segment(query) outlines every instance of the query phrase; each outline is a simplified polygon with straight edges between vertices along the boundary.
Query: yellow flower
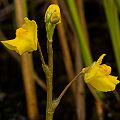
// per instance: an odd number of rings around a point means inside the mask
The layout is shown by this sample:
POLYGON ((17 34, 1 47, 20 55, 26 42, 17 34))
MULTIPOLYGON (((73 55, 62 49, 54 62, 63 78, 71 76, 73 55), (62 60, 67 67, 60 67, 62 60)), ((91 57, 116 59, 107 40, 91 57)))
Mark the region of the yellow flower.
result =
POLYGON ((117 79, 117 77, 110 75, 111 71, 111 67, 106 65, 107 64, 101 64, 102 62, 102 60, 105 55, 104 53, 103 55, 101 55, 97 61, 98 62, 95 62, 90 66, 88 68, 84 68, 83 70, 85 73, 84 78, 85 82, 91 85, 98 90, 105 92, 109 91, 113 91, 114 90, 116 86, 119 82, 117 79))
POLYGON ((11 40, 3 41, 1 41, 7 48, 11 50, 15 50, 17 53, 21 55, 26 52, 31 52, 35 50, 37 50, 37 41, 38 43, 37 34, 37 25, 35 21, 34 20, 30 21, 26 16, 24 19, 25 21, 21 28, 18 28, 16 31, 16 38, 11 40))

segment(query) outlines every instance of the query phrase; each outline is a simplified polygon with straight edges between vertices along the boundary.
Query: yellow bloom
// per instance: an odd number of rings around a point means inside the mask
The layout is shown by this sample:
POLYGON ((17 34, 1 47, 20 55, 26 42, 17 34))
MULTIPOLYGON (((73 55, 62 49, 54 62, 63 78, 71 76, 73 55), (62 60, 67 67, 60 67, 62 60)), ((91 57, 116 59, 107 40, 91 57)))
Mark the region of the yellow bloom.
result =
POLYGON ((117 77, 110 75, 111 71, 111 67, 106 65, 107 64, 101 64, 102 62, 102 60, 105 55, 104 53, 103 55, 101 55, 99 59, 90 66, 88 68, 84 68, 83 71, 85 71, 84 79, 86 83, 90 84, 91 85, 98 90, 105 92, 109 91, 113 91, 114 90, 116 86, 119 82, 117 79, 117 77))
POLYGON ((11 40, 3 41, 1 41, 7 48, 11 50, 15 50, 17 53, 21 55, 26 52, 31 52, 35 50, 37 50, 37 41, 38 43, 37 34, 37 25, 35 21, 33 20, 31 21, 26 17, 24 18, 25 22, 22 26, 22 27, 17 29, 16 32, 16 38, 11 40))

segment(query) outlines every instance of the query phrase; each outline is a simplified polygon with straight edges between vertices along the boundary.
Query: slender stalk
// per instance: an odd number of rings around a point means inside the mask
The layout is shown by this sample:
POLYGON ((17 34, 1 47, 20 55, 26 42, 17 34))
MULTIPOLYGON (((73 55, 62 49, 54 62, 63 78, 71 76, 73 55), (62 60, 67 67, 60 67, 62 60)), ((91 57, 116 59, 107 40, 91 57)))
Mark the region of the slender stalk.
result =
POLYGON ((48 65, 51 75, 51 79, 53 79, 53 54, 52 41, 50 40, 48 40, 48 65))
POLYGON ((41 60, 43 65, 45 65, 45 63, 43 55, 41 49, 39 41, 38 44, 38 48, 41 60))
POLYGON ((52 93, 53 85, 52 87, 53 73, 53 52, 52 43, 53 39, 52 41, 54 31, 56 24, 59 24, 57 23, 61 22, 61 18, 60 11, 59 7, 57 5, 53 4, 54 5, 50 5, 47 10, 45 16, 46 29, 47 33, 47 44, 48 60, 48 65, 44 64, 42 66, 46 76, 47 90, 47 99, 46 114, 46 120, 52 120, 53 118, 54 109, 53 108, 52 93))
POLYGON ((39 42, 38 44, 38 48, 40 56, 42 62, 42 66, 46 76, 47 90, 47 98, 46 113, 46 120, 52 120, 53 118, 53 114, 54 112, 52 108, 52 93, 53 85, 52 87, 53 73, 53 51, 52 44, 52 40, 50 40, 48 39, 47 41, 48 45, 47 43, 48 58, 48 65, 45 64, 44 58, 42 54, 41 48, 39 42))
POLYGON ((47 72, 47 101, 46 116, 46 120, 52 120, 53 118, 53 114, 54 112, 52 110, 52 92, 53 86, 52 86, 53 72, 53 55, 52 42, 48 40, 48 68, 49 68, 47 72))
POLYGON ((76 79, 82 74, 84 73, 80 72, 71 80, 71 81, 65 88, 62 92, 58 98, 59 102, 67 90, 76 79))
POLYGON ((44 61, 42 58, 42 56, 43 58, 42 53, 40 49, 40 45, 39 48, 41 59, 43 64, 42 65, 44 71, 46 76, 47 90, 47 98, 46 113, 46 120, 52 120, 53 118, 53 114, 54 112, 52 104, 52 93, 53 85, 52 87, 53 73, 53 51, 52 44, 52 40, 48 40, 47 42, 48 42, 47 46, 48 56, 48 65, 44 64, 46 63, 42 61, 44 61))

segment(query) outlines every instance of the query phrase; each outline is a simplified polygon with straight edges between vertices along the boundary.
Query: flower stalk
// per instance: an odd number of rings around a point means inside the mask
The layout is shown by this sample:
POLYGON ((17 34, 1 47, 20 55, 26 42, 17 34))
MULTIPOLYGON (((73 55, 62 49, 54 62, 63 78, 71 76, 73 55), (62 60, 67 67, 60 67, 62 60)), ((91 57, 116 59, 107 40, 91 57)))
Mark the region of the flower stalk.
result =
POLYGON ((53 106, 56 106, 56 103, 55 105, 52 99, 52 91, 53 87, 52 83, 53 77, 53 50, 52 45, 53 39, 52 41, 54 31, 56 24, 60 23, 61 21, 60 9, 59 9, 58 5, 53 4, 49 6, 46 12, 45 17, 46 28, 47 34, 47 44, 48 60, 48 65, 44 64, 42 66, 46 76, 47 90, 47 98, 46 113, 46 120, 52 120, 53 118, 54 111, 56 107, 53 106))

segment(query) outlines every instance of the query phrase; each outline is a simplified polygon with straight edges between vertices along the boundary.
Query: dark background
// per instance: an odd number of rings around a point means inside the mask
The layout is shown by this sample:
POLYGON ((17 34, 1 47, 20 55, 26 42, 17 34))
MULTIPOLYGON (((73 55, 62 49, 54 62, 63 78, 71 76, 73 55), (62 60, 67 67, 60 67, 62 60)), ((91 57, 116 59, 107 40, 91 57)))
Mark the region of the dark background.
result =
MULTIPOLYGON (((0 42, 0 120, 26 120, 27 113, 26 110, 26 104, 24 90, 22 80, 21 68, 19 63, 10 55, 4 46, 0 42)), ((104 58, 103 62, 111 66, 112 68, 112 75, 118 75, 117 68, 112 47, 111 40, 107 26, 105 15, 103 8, 99 0, 85 0, 84 2, 85 14, 88 30, 90 38, 90 47, 93 59, 97 60, 101 54, 105 53, 108 55, 104 58)), ((44 15, 47 8, 50 4, 48 0, 37 0, 33 1, 27 0, 28 14, 28 19, 34 19, 38 26, 38 37, 43 53, 44 58, 47 62, 46 39, 46 34, 44 20, 44 15)), ((66 73, 64 64, 63 57, 56 29, 55 28, 54 36, 53 40, 54 40, 53 44, 54 54, 54 78, 53 82, 54 88, 53 87, 54 95, 55 99, 60 93, 68 82, 68 78, 66 73)), ((11 6, 10 9, 6 10, 4 5, 1 0, 0 1, 0 28, 6 37, 7 39, 11 39, 15 38, 15 34, 16 26, 14 8, 13 0, 8 0, 9 6, 11 6)), ((54 116, 54 120, 77 120, 74 99, 71 93, 71 89, 69 89, 63 98, 55 112, 54 116)), ((98 119, 95 105, 95 101, 92 95, 86 85, 86 120, 96 120, 98 119)), ((36 85, 37 96, 39 107, 40 115, 40 119, 43 120, 45 119, 46 95, 46 93, 37 83, 36 85)), ((116 100, 115 95, 111 92, 107 92, 109 93, 105 93, 105 97, 104 101, 109 105, 111 109, 117 112, 120 112, 120 104, 116 100)), ((38 51, 34 51, 33 54, 34 67, 39 76, 45 81, 45 77, 41 65, 41 61, 39 56, 38 51)), ((110 112, 104 111, 104 120, 119 120, 120 118, 111 114, 110 112)), ((75 65, 74 58, 74 54, 71 49, 71 54, 73 62, 73 65, 75 65)), ((119 94, 119 84, 116 89, 119 94)), ((2 38, 0 35, 0 41, 2 38)), ((64 15, 63 18, 64 20, 64 15)))

